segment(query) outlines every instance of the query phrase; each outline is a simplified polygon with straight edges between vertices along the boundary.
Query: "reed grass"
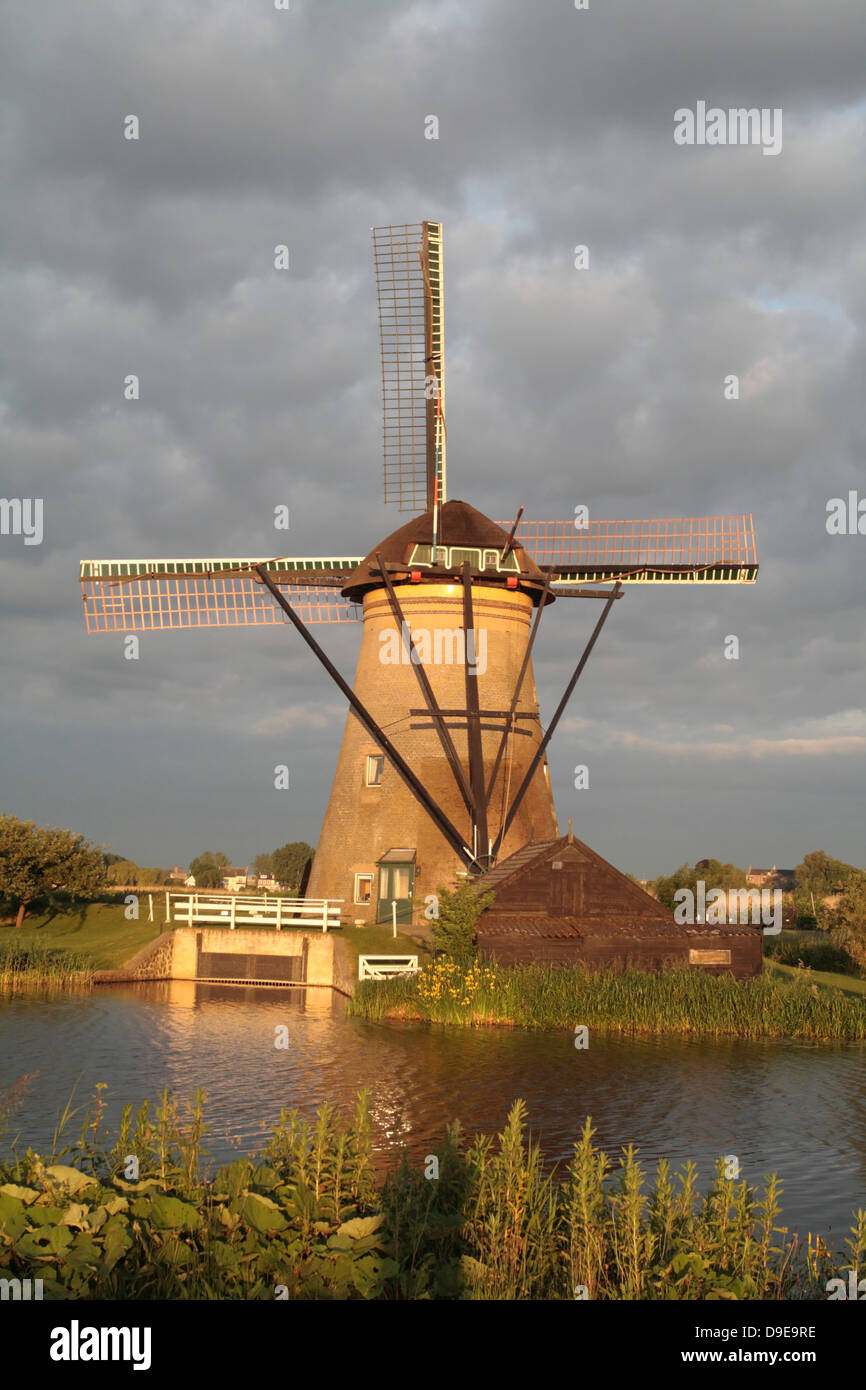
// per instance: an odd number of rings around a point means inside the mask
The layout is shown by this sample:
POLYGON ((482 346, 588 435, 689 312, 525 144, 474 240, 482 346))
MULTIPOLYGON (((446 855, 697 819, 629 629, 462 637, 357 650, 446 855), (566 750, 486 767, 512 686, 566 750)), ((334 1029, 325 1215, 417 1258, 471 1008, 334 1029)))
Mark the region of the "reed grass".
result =
POLYGON ((687 969, 669 969, 655 975, 630 968, 622 972, 530 965, 509 968, 475 963, 468 968, 439 959, 413 977, 361 982, 347 1007, 349 1014, 374 1020, 401 1019, 465 1026, 504 1024, 540 1029, 573 1028, 580 1023, 601 1031, 624 1034, 668 1034, 717 1037, 820 1039, 866 1039, 866 1001, 833 990, 819 989, 806 970, 796 981, 769 974, 738 981, 732 975, 710 976, 687 969))
POLYGON ((631 1145, 614 1161, 598 1147, 589 1117, 567 1164, 550 1170, 529 1131, 525 1104, 517 1099, 500 1134, 468 1139, 456 1123, 436 1148, 438 1176, 403 1153, 382 1182, 375 1180, 368 1096, 362 1092, 350 1117, 323 1105, 314 1120, 285 1111, 257 1159, 239 1158, 210 1176, 206 1170, 208 1128, 202 1091, 182 1104, 166 1090, 153 1105, 125 1109, 116 1134, 104 1133, 102 1086, 93 1101, 82 1114, 66 1107, 49 1160, 32 1152, 0 1163, 0 1266, 4 1277, 40 1277, 47 1298, 164 1299, 443 1299, 514 1300, 824 1299, 828 1280, 866 1265, 866 1213, 859 1210, 839 1254, 820 1236, 803 1245, 781 1225, 780 1182, 772 1175, 760 1189, 725 1178, 721 1164, 703 1197, 693 1163, 676 1175, 663 1159, 650 1179, 631 1145))
POLYGON ((37 944, 7 941, 0 943, 0 991, 7 994, 35 990, 88 990, 92 987, 93 967, 89 956, 79 952, 42 946, 37 944))

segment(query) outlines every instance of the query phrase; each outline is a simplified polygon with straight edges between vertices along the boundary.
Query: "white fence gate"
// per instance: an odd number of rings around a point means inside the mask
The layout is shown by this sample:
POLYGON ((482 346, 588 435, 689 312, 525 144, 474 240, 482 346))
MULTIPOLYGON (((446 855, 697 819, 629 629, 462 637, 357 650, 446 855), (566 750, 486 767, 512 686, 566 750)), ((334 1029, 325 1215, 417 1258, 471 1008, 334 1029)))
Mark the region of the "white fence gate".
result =
POLYGON ((407 955, 359 955, 359 980, 379 980, 418 973, 418 957, 407 955))

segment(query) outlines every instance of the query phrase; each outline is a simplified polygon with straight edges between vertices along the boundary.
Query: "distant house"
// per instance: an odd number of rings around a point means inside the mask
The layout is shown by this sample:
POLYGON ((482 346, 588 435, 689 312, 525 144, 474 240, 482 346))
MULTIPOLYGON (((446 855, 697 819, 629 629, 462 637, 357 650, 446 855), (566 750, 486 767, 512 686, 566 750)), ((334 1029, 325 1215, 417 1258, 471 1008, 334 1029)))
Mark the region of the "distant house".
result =
POLYGON ((255 884, 260 890, 270 892, 279 892, 281 888, 280 883, 275 878, 266 876, 259 876, 255 884))
POLYGON ((792 869, 779 869, 775 865, 769 869, 761 869, 750 866, 747 873, 747 884, 752 887, 765 888, 776 888, 786 891, 793 891, 796 885, 796 872, 792 869))
POLYGON ((196 887, 196 880, 194 875, 190 874, 185 877, 183 881, 185 886, 192 888, 196 887))
POLYGON ((175 880, 185 882, 187 878, 187 870, 180 866, 173 866, 169 871, 169 876, 171 880, 175 880))
POLYGON ((578 839, 569 836, 556 840, 528 844, 475 880, 480 892, 491 891, 495 900, 479 917, 475 931, 480 955, 506 965, 532 962, 622 969, 628 965, 655 972, 671 965, 693 966, 712 974, 730 972, 741 978, 759 974, 762 967, 762 933, 758 927, 742 924, 676 923, 672 912, 578 839))
POLYGON ((222 876, 222 884, 225 891, 230 892, 242 892, 248 885, 249 876, 247 868, 226 866, 221 870, 222 876))

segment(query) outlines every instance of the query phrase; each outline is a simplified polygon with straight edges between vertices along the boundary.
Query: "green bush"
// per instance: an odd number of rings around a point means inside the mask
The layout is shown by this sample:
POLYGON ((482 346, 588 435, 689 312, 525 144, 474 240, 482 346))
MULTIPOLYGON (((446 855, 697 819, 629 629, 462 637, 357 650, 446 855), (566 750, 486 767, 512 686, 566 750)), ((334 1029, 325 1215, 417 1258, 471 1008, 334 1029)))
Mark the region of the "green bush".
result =
POLYGON ((478 955, 475 937, 476 922, 480 914, 493 900, 493 893, 480 893, 477 887, 469 880, 463 880, 454 891, 440 887, 438 891, 438 918, 433 919, 432 930, 435 951, 453 961, 468 963, 478 955))
POLYGON ((804 941, 776 940, 772 938, 765 938, 765 955, 782 964, 812 969, 819 971, 857 975, 859 971, 856 963, 842 944, 831 940, 804 941))
POLYGON ((295 1112, 284 1114, 259 1158, 238 1158, 208 1178, 201 1173, 207 1133, 201 1092, 184 1110, 165 1092, 153 1112, 146 1103, 134 1119, 128 1106, 112 1148, 101 1131, 101 1087, 93 1107, 83 1118, 80 1141, 45 1158, 32 1152, 0 1166, 0 1278, 41 1278, 46 1300, 323 1299, 622 1300, 825 1299, 827 1279, 862 1272, 866 1258, 866 1213, 859 1210, 843 1249, 836 1253, 820 1238, 804 1247, 780 1225, 779 1184, 774 1174, 760 1190, 724 1177, 722 1159, 704 1197, 692 1162, 676 1175, 663 1158, 649 1181, 632 1145, 614 1162, 596 1146, 589 1118, 565 1168, 551 1168, 529 1134, 525 1105, 517 1099, 500 1134, 467 1140, 456 1123, 421 1167, 404 1154, 382 1183, 374 1180, 367 1098, 360 1095, 354 1117, 343 1121, 326 1105, 311 1124, 295 1112), (138 1175, 127 1180, 128 1154, 138 1158, 138 1175), (435 1156, 439 1172, 426 1171, 435 1156))

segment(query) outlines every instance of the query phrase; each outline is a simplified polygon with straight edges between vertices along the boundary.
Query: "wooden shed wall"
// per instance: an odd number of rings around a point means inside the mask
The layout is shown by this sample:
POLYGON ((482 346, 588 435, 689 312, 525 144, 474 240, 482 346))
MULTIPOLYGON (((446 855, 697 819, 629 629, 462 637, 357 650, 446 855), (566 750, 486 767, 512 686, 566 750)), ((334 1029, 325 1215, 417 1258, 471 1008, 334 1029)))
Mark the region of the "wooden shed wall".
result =
POLYGON ((527 963, 568 966, 582 964, 595 969, 623 969, 629 966, 654 973, 672 965, 688 966, 715 975, 731 972, 738 978, 747 978, 759 974, 762 967, 762 934, 756 929, 748 934, 695 936, 686 938, 677 936, 629 937, 625 933, 567 940, 510 932, 497 934, 492 929, 479 932, 478 943, 481 956, 508 966, 527 963), (730 961, 715 963, 691 962, 690 953, 697 950, 709 952, 730 951, 730 961))
POLYGON ((671 919, 671 914, 648 894, 599 857, 586 853, 583 846, 560 843, 518 874, 495 888, 495 904, 491 910, 500 913, 564 915, 591 918, 595 917, 657 920, 662 926, 671 919), (553 869, 553 863, 561 864, 561 868, 553 869))

